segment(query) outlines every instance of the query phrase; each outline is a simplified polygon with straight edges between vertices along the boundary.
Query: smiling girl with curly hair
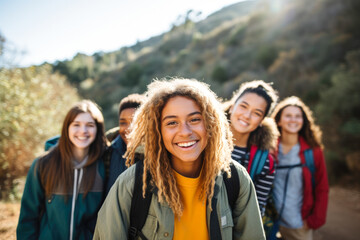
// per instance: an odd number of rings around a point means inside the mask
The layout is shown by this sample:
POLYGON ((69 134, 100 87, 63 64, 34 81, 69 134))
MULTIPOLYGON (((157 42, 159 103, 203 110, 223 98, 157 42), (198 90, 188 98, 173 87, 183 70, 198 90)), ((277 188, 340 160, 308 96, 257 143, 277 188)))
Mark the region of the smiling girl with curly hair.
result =
MULTIPOLYGON (((148 86, 147 99, 136 113, 132 125, 132 130, 129 136, 129 143, 126 155, 128 164, 133 165, 136 149, 140 146, 144 147, 143 173, 142 177, 143 185, 142 192, 144 197, 147 189, 151 189, 152 195, 151 203, 145 224, 138 234, 148 239, 157 239, 161 237, 169 237, 169 239, 209 239, 215 237, 211 234, 217 229, 223 239, 265 239, 255 192, 253 185, 245 169, 236 162, 231 160, 232 137, 227 120, 222 110, 221 105, 216 96, 206 84, 194 80, 184 79, 173 79, 169 81, 163 80, 156 80, 148 86), (233 210, 229 205, 223 177, 225 171, 229 177, 232 173, 229 163, 234 164, 239 180, 240 189, 233 210), (217 224, 212 224, 211 216, 214 211, 217 215, 217 224)), ((134 187, 135 166, 131 166, 117 179, 99 213, 99 217, 96 228, 95 239, 126 239, 128 235, 130 220, 131 199, 133 195, 134 187)))

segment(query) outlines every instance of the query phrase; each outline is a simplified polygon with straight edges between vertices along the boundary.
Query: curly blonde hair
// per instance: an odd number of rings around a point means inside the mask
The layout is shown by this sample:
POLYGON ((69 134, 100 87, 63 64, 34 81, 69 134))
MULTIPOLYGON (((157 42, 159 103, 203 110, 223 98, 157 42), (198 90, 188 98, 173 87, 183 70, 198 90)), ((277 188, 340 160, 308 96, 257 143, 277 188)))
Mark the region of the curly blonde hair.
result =
POLYGON ((322 137, 322 132, 319 126, 315 124, 312 112, 308 106, 299 98, 295 96, 290 97, 286 98, 280 102, 276 107, 272 115, 272 117, 275 121, 277 125, 279 131, 281 134, 281 128, 278 124, 280 120, 282 112, 286 107, 291 106, 295 106, 301 109, 303 120, 303 125, 298 134, 303 137, 305 141, 309 144, 310 147, 319 147, 323 148, 321 137, 322 137))
POLYGON ((207 144, 202 154, 203 158, 202 172, 200 182, 201 189, 200 198, 205 200, 205 195, 211 207, 211 199, 214 193, 215 178, 221 171, 225 171, 230 178, 230 163, 232 147, 232 135, 229 130, 229 126, 220 104, 215 94, 209 88, 209 86, 194 79, 183 79, 176 78, 168 80, 164 79, 155 81, 148 85, 147 98, 135 114, 131 129, 129 136, 129 143, 125 156, 127 159, 127 166, 134 164, 135 151, 140 145, 144 145, 143 197, 145 194, 147 186, 146 180, 149 173, 151 177, 150 185, 157 188, 157 194, 160 202, 166 201, 176 215, 181 216, 183 211, 183 204, 170 161, 171 156, 164 145, 161 133, 161 115, 164 107, 170 99, 176 96, 182 96, 194 100, 200 108, 203 117, 208 139, 207 144))

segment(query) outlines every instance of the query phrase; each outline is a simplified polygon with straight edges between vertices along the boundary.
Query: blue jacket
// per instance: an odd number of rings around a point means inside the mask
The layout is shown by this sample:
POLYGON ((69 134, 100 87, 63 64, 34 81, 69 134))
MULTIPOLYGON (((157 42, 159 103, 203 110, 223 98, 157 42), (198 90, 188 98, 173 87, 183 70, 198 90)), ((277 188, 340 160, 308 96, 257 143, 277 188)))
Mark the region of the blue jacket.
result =
POLYGON ((115 182, 119 175, 127 169, 126 165, 125 164, 126 159, 122 158, 127 149, 127 147, 125 143, 122 139, 120 135, 118 135, 114 140, 111 145, 112 150, 111 161, 110 159, 109 177, 106 186, 106 196, 112 186, 115 182))

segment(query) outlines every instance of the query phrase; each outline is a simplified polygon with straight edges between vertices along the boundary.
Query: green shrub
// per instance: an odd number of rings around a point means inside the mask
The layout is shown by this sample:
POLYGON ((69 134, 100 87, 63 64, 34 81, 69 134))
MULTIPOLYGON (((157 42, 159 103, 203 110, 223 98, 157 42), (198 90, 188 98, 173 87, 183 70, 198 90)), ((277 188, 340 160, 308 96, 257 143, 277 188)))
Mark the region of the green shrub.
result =
POLYGON ((213 71, 211 77, 212 75, 212 79, 218 82, 222 83, 227 81, 228 80, 228 76, 226 70, 221 66, 216 66, 213 71))
POLYGON ((46 139, 59 133, 63 119, 68 109, 78 98, 76 91, 66 83, 65 78, 55 74, 51 74, 51 67, 46 65, 38 68, 33 67, 24 69, 0 69, 0 107, 1 111, 0 120, 0 200, 5 199, 13 198, 16 185, 16 179, 26 174, 29 166, 34 158, 43 151, 44 143, 46 139))

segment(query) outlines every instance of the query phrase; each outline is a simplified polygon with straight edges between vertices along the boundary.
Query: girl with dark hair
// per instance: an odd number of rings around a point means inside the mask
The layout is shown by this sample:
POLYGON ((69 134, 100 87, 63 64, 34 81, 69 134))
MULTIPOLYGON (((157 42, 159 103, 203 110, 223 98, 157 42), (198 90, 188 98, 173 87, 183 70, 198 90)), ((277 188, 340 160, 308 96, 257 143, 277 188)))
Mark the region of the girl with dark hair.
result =
POLYGON ((322 149, 321 134, 321 130, 314 122, 311 111, 299 98, 292 96, 281 101, 272 115, 276 123, 281 134, 278 143, 278 165, 274 185, 273 194, 276 208, 280 216, 280 233, 284 239, 312 239, 313 235, 312 229, 316 229, 320 227, 325 223, 328 200, 328 192, 329 190, 325 162, 322 149))
POLYGON ((244 168, 239 164, 231 160, 231 152, 232 140, 227 121, 217 97, 206 84, 194 80, 182 79, 174 79, 169 81, 155 81, 148 86, 147 98, 135 114, 126 155, 128 164, 132 165, 116 180, 99 212, 94 239, 127 239, 131 233, 136 233, 135 239, 169 239, 227 239, 265 239, 253 185, 244 168), (129 231, 131 224, 130 219, 134 192, 136 169, 143 162, 143 173, 140 177, 142 183, 141 196, 145 197, 147 190, 151 191, 151 196, 149 208, 143 228, 129 231), (229 178, 235 171, 239 177, 237 181, 240 187, 235 195, 234 208, 230 207, 224 182, 224 171, 229 178), (144 145, 144 161, 134 164, 134 157, 137 149, 140 145, 144 145), (230 170, 230 163, 234 165, 234 171, 230 170), (220 235, 214 236, 214 231, 220 235))
POLYGON ((92 239, 97 213, 103 201, 103 193, 104 165, 101 157, 106 146, 106 141, 104 133, 104 120, 101 112, 96 104, 88 100, 84 100, 71 107, 64 120, 60 138, 58 144, 39 158, 34 161, 28 173, 21 203, 20 215, 17 230, 17 239, 92 239))
POLYGON ((272 119, 266 117, 273 109, 277 101, 278 97, 271 85, 261 80, 254 80, 254 81, 243 83, 237 92, 233 95, 232 99, 224 104, 226 112, 230 121, 230 125, 234 140, 234 149, 232 153, 232 158, 238 162, 246 168, 251 176, 255 187, 260 210, 263 216, 266 204, 274 179, 275 166, 274 165, 274 160, 270 152, 271 149, 275 149, 276 140, 278 136, 278 132, 275 124, 272 119), (254 170, 258 165, 259 167, 257 172, 254 170))

